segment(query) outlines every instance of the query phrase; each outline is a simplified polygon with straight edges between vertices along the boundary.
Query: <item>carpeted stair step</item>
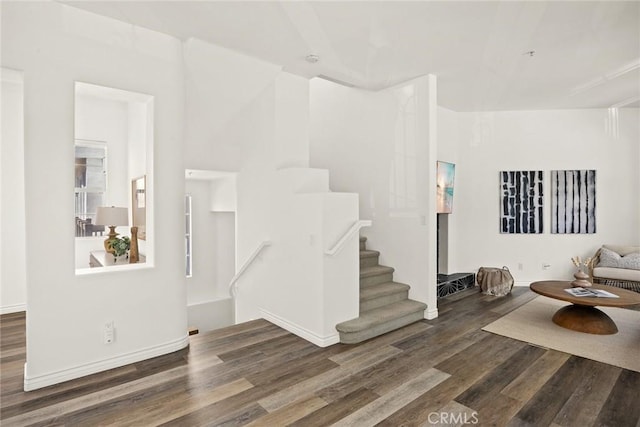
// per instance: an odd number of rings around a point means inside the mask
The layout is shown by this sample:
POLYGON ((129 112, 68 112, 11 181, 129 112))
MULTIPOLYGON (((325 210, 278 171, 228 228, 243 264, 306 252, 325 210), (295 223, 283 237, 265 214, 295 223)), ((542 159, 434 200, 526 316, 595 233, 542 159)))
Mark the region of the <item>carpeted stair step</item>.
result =
POLYGON ((362 312, 407 299, 410 286, 401 283, 392 282, 388 282, 370 286, 360 289, 360 312, 362 312))
POLYGON ((360 268, 374 266, 378 265, 379 258, 380 252, 376 251, 368 250, 360 250, 360 268))
POLYGON ((358 343, 374 337, 399 328, 420 320, 424 318, 424 311, 426 308, 426 304, 416 301, 410 300, 405 300, 370 310, 363 311, 358 318, 346 321, 335 326, 340 335, 340 342, 348 344, 358 343))
POLYGON ((366 250, 366 242, 367 238, 361 235, 359 239, 360 251, 366 250))
POLYGON ((387 282, 393 281, 393 276, 394 268, 385 266, 376 265, 375 266, 360 268, 360 288, 387 282))

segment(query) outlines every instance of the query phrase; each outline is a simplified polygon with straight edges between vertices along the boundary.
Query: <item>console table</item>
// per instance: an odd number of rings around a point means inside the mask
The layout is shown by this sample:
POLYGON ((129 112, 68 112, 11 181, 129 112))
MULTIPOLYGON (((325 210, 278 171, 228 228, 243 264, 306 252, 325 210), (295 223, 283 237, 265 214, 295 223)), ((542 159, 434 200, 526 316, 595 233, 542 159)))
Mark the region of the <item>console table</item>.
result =
MULTIPOLYGON (((118 265, 126 265, 130 264, 128 258, 121 257, 115 260, 113 254, 108 253, 103 250, 90 251, 90 258, 89 263, 90 267, 100 267, 118 265)), ((146 257, 140 253, 138 263, 142 263, 146 262, 146 257)))

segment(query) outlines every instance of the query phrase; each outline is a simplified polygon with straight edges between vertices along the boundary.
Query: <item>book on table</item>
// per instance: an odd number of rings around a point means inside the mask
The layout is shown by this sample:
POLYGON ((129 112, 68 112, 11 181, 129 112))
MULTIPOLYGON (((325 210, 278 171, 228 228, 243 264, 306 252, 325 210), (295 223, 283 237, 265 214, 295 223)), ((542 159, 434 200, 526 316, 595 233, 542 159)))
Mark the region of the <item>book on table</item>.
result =
POLYGON ((607 291, 600 289, 590 289, 579 287, 575 287, 571 288, 563 289, 570 294, 577 297, 590 297, 611 298, 619 298, 619 296, 607 291))

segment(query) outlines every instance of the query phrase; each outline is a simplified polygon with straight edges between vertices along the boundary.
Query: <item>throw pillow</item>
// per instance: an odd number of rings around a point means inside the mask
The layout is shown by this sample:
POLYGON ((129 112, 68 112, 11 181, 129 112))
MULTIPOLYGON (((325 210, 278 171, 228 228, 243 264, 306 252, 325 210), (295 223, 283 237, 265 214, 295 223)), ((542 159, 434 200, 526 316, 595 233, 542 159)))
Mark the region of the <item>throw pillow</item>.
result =
POLYGON ((631 253, 621 257, 618 253, 603 247, 600 252, 600 259, 597 267, 607 267, 640 270, 640 253, 631 253))

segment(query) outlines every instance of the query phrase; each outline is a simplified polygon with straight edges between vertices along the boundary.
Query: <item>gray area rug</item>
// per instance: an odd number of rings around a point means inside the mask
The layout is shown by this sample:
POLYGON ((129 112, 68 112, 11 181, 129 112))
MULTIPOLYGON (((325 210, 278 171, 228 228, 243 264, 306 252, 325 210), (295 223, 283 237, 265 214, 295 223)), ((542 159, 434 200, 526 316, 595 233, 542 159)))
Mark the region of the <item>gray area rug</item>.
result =
POLYGON ((616 308, 598 307, 613 319, 619 330, 618 334, 610 335, 595 335, 572 331, 561 327, 552 322, 552 316, 561 307, 569 303, 540 296, 483 328, 483 330, 529 343, 635 371, 640 373, 640 311, 616 308))

